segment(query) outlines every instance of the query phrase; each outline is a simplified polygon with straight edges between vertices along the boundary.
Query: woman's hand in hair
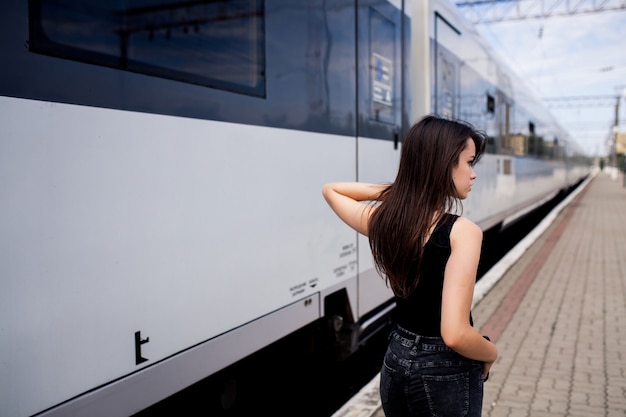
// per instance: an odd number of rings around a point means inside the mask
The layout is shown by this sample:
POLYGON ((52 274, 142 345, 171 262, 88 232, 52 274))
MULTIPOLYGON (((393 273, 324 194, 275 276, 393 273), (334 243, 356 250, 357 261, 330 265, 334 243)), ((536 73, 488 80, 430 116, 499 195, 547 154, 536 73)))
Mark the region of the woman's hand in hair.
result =
POLYGON ((368 235, 368 228, 369 218, 376 206, 370 202, 380 201, 382 193, 390 186, 384 185, 355 182, 335 182, 323 185, 322 194, 329 205, 339 218, 356 231, 366 236, 368 235))

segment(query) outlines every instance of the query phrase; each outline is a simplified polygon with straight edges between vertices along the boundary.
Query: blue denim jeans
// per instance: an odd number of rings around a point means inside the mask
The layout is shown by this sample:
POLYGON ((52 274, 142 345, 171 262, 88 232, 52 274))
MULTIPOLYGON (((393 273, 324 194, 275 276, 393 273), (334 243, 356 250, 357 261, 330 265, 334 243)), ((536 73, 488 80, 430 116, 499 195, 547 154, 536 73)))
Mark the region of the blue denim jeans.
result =
POLYGON ((423 337, 395 325, 389 337, 389 344, 385 355, 380 378, 380 393, 385 417, 423 416, 442 417, 477 417, 481 415, 483 395, 483 363, 463 357, 445 345, 441 337, 423 337))

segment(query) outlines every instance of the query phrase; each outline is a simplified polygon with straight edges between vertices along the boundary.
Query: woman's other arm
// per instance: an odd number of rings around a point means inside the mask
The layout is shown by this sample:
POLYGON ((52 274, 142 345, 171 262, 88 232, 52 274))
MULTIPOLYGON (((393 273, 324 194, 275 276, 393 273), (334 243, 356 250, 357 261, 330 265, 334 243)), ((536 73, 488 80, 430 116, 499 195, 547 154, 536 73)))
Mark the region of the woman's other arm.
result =
POLYGON ((450 234, 452 251, 445 270, 442 300, 442 309, 441 332, 445 344, 465 357, 486 363, 485 376, 491 365, 497 358, 497 349, 495 345, 482 337, 477 330, 470 325, 469 318, 482 242, 482 232, 478 226, 464 217, 460 217, 455 223, 450 234))
POLYGON ((368 225, 369 217, 375 208, 374 205, 363 203, 367 201, 375 201, 381 199, 381 193, 388 188, 388 185, 383 185, 353 182, 336 182, 323 185, 322 192, 324 197, 328 204, 341 220, 358 232, 366 236, 368 235, 368 225))

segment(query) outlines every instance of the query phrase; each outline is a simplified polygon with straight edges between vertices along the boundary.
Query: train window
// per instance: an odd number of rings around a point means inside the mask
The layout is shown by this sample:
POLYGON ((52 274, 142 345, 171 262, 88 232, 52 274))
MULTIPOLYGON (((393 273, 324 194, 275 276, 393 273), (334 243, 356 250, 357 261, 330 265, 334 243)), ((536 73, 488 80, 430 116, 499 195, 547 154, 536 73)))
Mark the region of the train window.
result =
POLYGON ((132 0, 109 2, 98 0, 30 0, 30 32, 29 47, 34 52, 166 78, 261 97, 265 96, 265 49, 264 0, 173 0, 166 2, 155 0, 132 0))
POLYGON ((511 175, 512 173, 512 163, 511 159, 503 159, 502 162, 502 174, 505 175, 511 175))
POLYGON ((487 95, 487 112, 492 114, 495 113, 495 98, 492 96, 488 94, 487 95))

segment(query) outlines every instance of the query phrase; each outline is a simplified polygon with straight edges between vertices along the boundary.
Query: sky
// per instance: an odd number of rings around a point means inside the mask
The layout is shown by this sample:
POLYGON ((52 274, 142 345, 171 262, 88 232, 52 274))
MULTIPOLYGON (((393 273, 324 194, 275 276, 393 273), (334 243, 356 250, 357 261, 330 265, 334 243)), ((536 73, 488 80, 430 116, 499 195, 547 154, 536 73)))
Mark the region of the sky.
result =
POLYGON ((569 133, 571 138, 579 144, 585 154, 592 156, 605 156, 608 152, 607 142, 613 138, 617 97, 619 97, 619 132, 626 132, 626 9, 616 11, 493 23, 477 24, 476 29, 496 51, 535 91, 544 101, 560 123, 569 133), (611 96, 601 100, 554 100, 554 98, 573 97, 592 97, 611 96))

